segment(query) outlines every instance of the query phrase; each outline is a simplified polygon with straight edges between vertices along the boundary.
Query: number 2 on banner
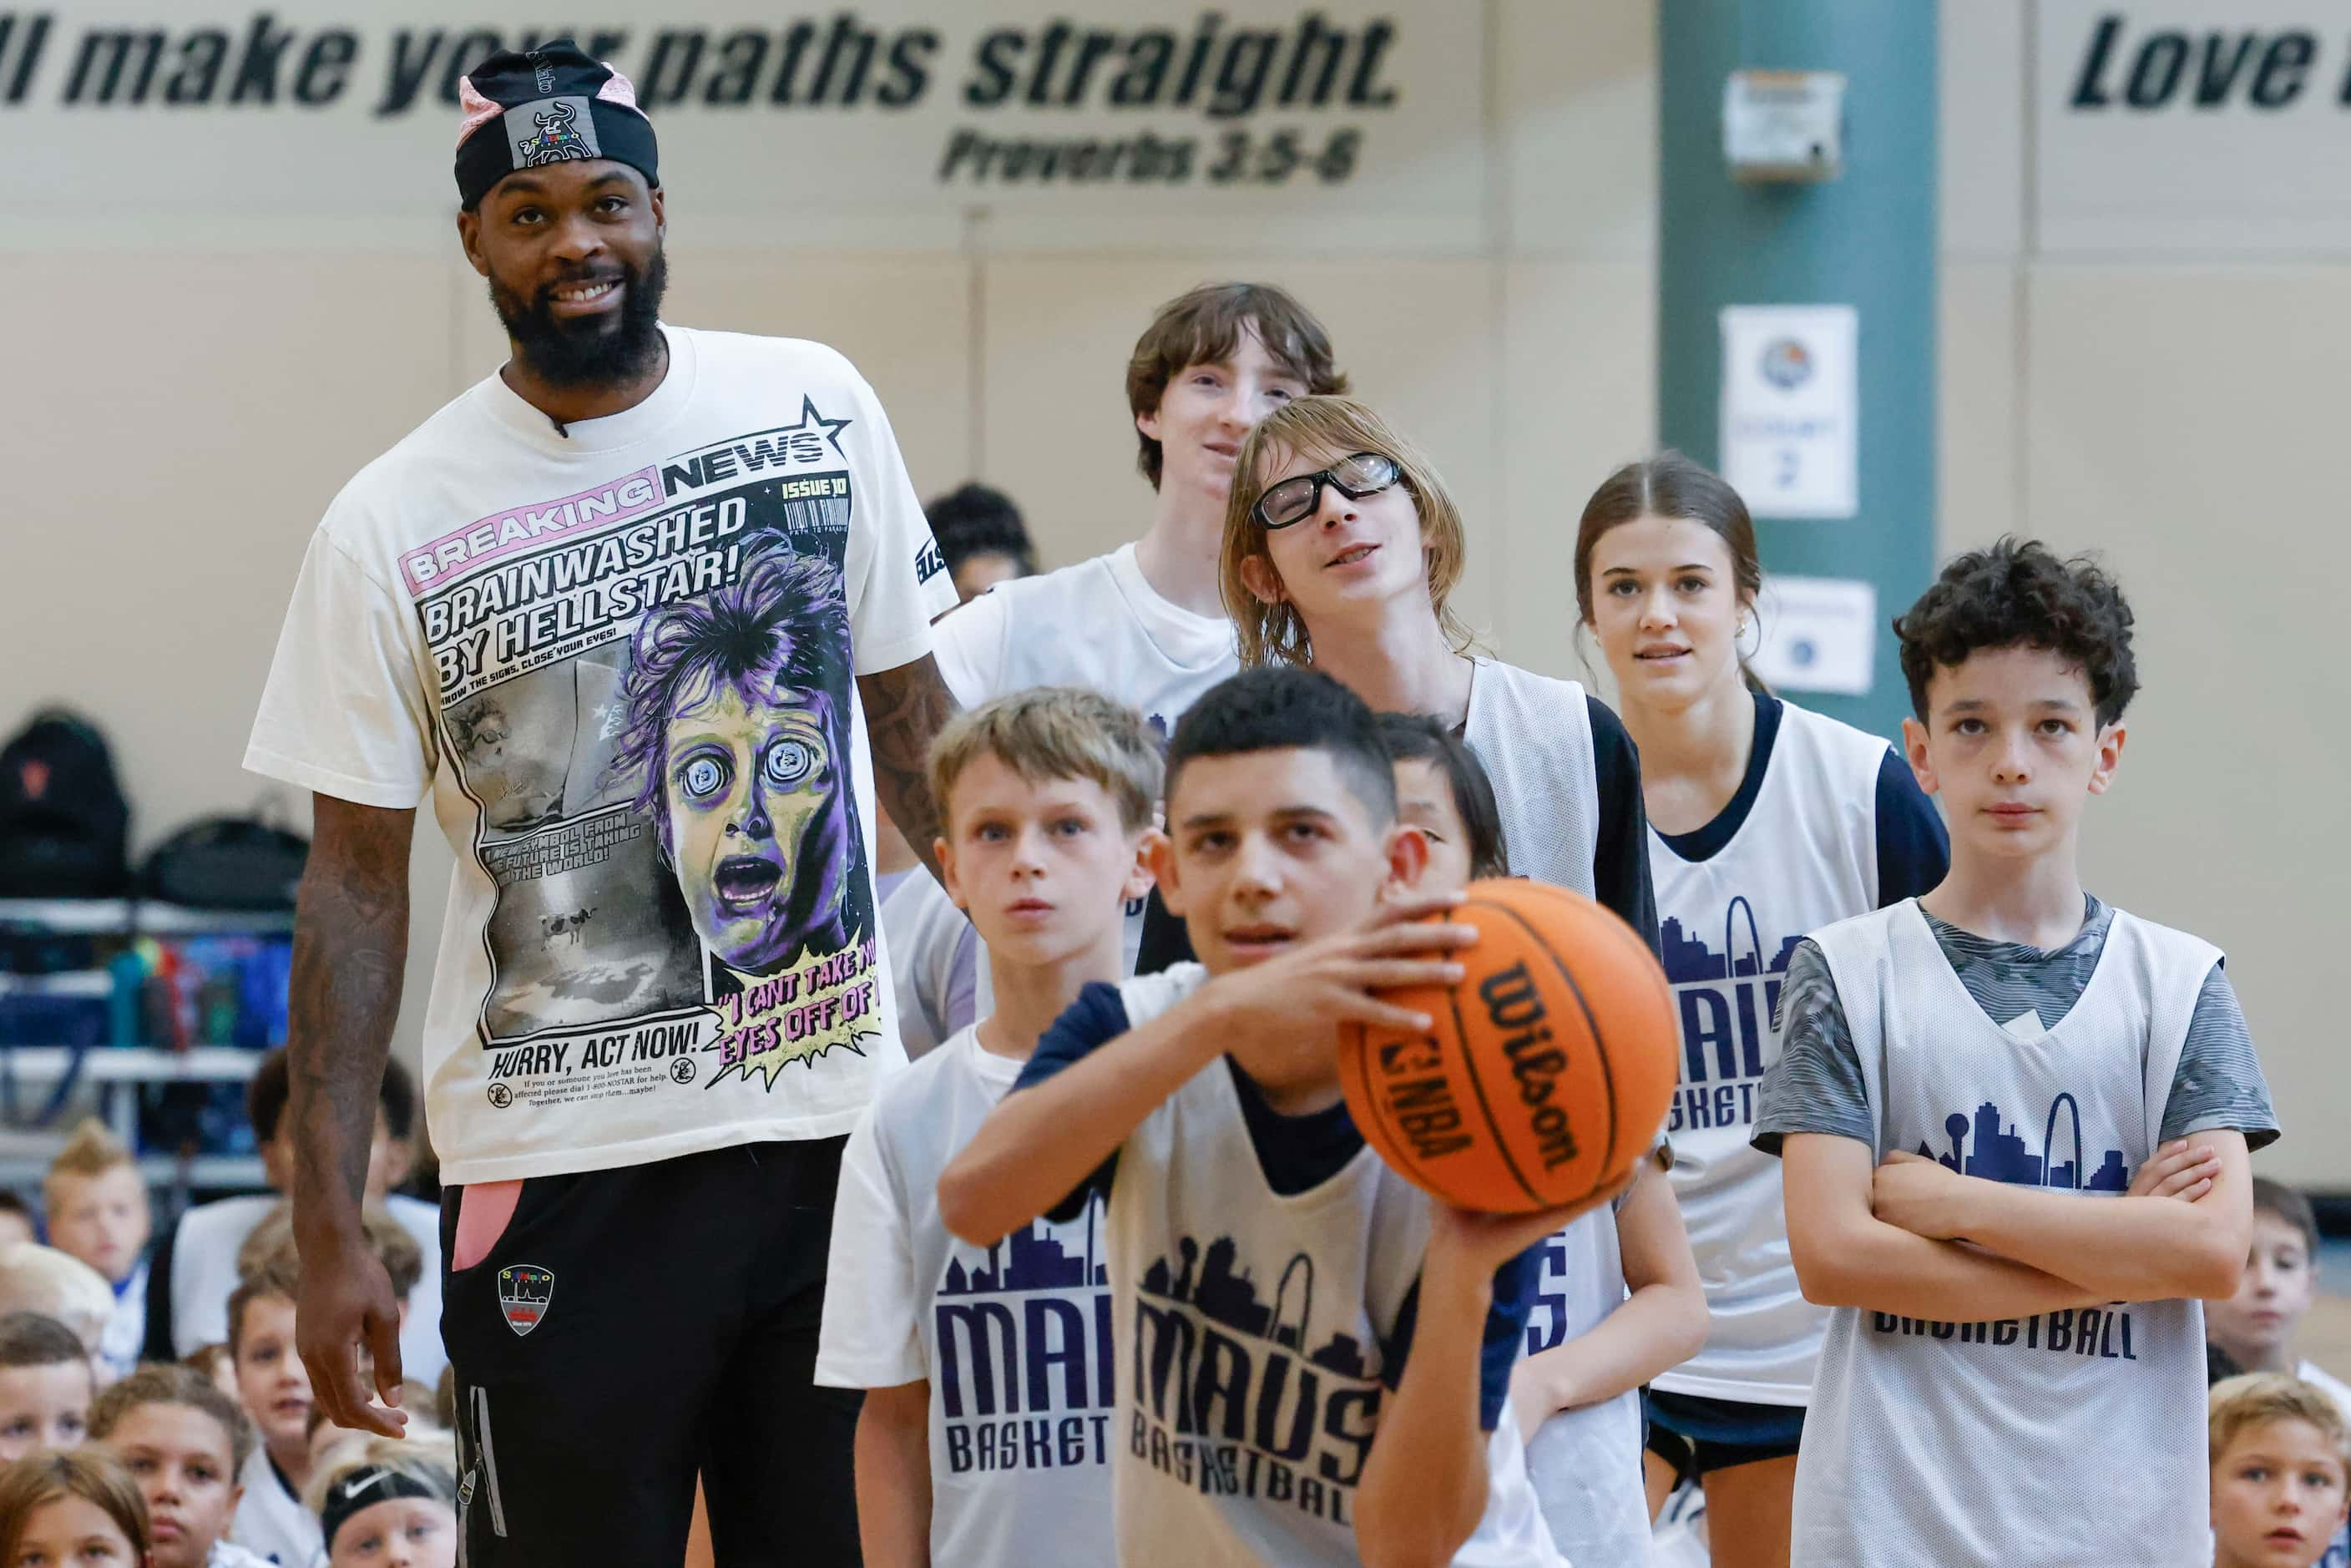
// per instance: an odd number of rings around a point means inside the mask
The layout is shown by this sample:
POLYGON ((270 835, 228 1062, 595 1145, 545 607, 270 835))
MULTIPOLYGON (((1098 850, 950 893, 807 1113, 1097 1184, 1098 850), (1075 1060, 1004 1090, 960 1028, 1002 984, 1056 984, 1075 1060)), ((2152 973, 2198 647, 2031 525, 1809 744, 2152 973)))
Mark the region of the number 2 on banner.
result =
POLYGON ((1793 489, 1797 485, 1800 467, 1800 453, 1794 448, 1784 447, 1778 450, 1775 486, 1782 490, 1793 489))

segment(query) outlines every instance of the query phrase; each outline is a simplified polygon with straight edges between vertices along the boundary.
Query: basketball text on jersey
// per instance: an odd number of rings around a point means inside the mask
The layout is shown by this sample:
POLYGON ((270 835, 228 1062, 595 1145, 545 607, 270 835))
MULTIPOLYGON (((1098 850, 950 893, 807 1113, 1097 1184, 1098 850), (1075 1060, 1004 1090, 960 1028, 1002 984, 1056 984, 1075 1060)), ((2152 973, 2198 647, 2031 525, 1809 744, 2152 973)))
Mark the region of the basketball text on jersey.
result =
POLYGON ((1134 1399, 1127 1440, 1134 1458, 1203 1493, 1285 1504, 1334 1524, 1352 1527, 1354 1492, 1375 1433, 1382 1397, 1378 1349, 1339 1332, 1320 1346, 1303 1344, 1314 1286, 1314 1260, 1300 1251, 1279 1270, 1271 1302, 1261 1299, 1257 1275, 1238 1261, 1234 1239, 1218 1236, 1203 1249, 1196 1238, 1183 1236, 1173 1257, 1155 1260, 1143 1273, 1136 1304, 1134 1399))
POLYGON ((956 1241, 934 1296, 935 1395, 950 1474, 1106 1465, 1111 1412, 1115 1397, 1114 1342, 1106 1265, 1098 1253, 1103 1200, 1096 1194, 1081 1219, 1060 1225, 1040 1218, 983 1250, 956 1241))

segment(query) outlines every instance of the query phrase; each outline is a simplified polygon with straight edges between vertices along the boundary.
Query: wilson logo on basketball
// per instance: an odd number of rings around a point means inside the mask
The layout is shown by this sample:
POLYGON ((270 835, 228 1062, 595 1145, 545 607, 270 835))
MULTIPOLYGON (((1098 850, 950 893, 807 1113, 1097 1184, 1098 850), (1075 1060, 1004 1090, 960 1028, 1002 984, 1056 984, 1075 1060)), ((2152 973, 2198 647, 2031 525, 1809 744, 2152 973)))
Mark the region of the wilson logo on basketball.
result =
POLYGON ((1566 1055, 1554 1045, 1547 1024, 1548 1011, 1528 967, 1520 962, 1488 977, 1477 986, 1489 1022, 1501 1039, 1520 1100, 1531 1110, 1530 1127, 1536 1136, 1537 1153, 1547 1170, 1576 1159, 1578 1147, 1565 1112, 1552 1101, 1558 1078, 1567 1071, 1566 1055))
POLYGON ((1347 1104, 1364 1137, 1399 1176, 1445 1202, 1488 1212, 1521 1213, 1573 1203, 1617 1180, 1655 1138, 1674 1087, 1678 1065, 1672 996, 1653 952, 1622 919, 1587 897, 1547 884, 1499 879, 1471 882, 1450 918, 1477 929, 1476 942, 1460 952, 1461 979, 1384 991, 1387 999, 1426 1016, 1426 1027, 1402 1030, 1354 1025, 1340 1032, 1337 1068, 1347 1104))

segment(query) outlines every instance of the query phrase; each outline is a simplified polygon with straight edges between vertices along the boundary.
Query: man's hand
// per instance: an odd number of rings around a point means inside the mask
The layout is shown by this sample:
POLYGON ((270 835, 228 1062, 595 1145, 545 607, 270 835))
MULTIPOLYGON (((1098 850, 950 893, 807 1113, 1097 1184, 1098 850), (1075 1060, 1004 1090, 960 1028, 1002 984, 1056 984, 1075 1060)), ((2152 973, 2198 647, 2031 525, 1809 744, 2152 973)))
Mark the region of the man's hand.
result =
POLYGON ((362 1349, 372 1352, 378 1385, 394 1406, 401 1379, 398 1309, 384 1270, 362 1239, 360 1204, 404 964, 408 918, 407 874, 414 812, 361 806, 322 794, 315 798, 313 842, 298 894, 289 986, 288 1100, 280 1130, 293 1144, 293 1228, 302 1266, 296 1337, 319 1401, 337 1425, 396 1437, 402 1417, 371 1410, 356 1362, 362 1349))
POLYGON ((1418 1034, 1434 1027, 1428 1015, 1381 999, 1374 992, 1458 982, 1465 969, 1448 955, 1473 946, 1479 934, 1474 926, 1419 923, 1422 917, 1445 913, 1459 902, 1457 894, 1424 894, 1385 904, 1360 927, 1301 945, 1294 950, 1217 977, 1200 995, 1230 1017, 1241 1038, 1268 1056, 1318 1051, 1327 1060, 1335 1030, 1348 1023, 1418 1034))
POLYGON ((1875 1170, 1871 1207, 1876 1218, 1930 1240, 1959 1239, 1956 1219, 1959 1184, 1970 1179, 1951 1171, 1935 1159, 1896 1149, 1875 1170))
POLYGON ((2126 1196, 2172 1197, 2192 1204, 2210 1193, 2222 1167, 2219 1155, 2212 1147, 2184 1138, 2165 1145, 2138 1167, 2126 1196))
POLYGON ((402 1381, 399 1307, 384 1267, 361 1238, 354 1236, 340 1246, 323 1251, 314 1244, 303 1249, 297 1321, 297 1343, 319 1405, 333 1426, 392 1437, 402 1436, 408 1416, 400 1406, 402 1381), (372 1360, 374 1389, 383 1404, 371 1403, 358 1352, 362 1346, 372 1360))

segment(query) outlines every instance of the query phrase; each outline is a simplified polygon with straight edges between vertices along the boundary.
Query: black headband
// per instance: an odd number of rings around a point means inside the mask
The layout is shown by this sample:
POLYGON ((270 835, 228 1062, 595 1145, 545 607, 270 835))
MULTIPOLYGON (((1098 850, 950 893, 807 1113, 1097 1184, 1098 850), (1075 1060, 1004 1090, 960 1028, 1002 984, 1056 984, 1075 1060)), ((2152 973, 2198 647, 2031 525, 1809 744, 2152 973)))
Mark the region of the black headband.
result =
POLYGON ((460 102, 465 113, 455 161, 455 176, 462 204, 471 209, 504 178, 524 169, 567 162, 604 158, 635 167, 651 185, 659 185, 656 138, 625 77, 586 55, 569 39, 558 39, 524 53, 502 50, 486 57, 464 78, 460 102))
POLYGON ((405 1499, 447 1500, 438 1490, 403 1470, 371 1463, 348 1472, 329 1488, 319 1511, 324 1542, 330 1552, 340 1528, 356 1514, 380 1502, 405 1499))

